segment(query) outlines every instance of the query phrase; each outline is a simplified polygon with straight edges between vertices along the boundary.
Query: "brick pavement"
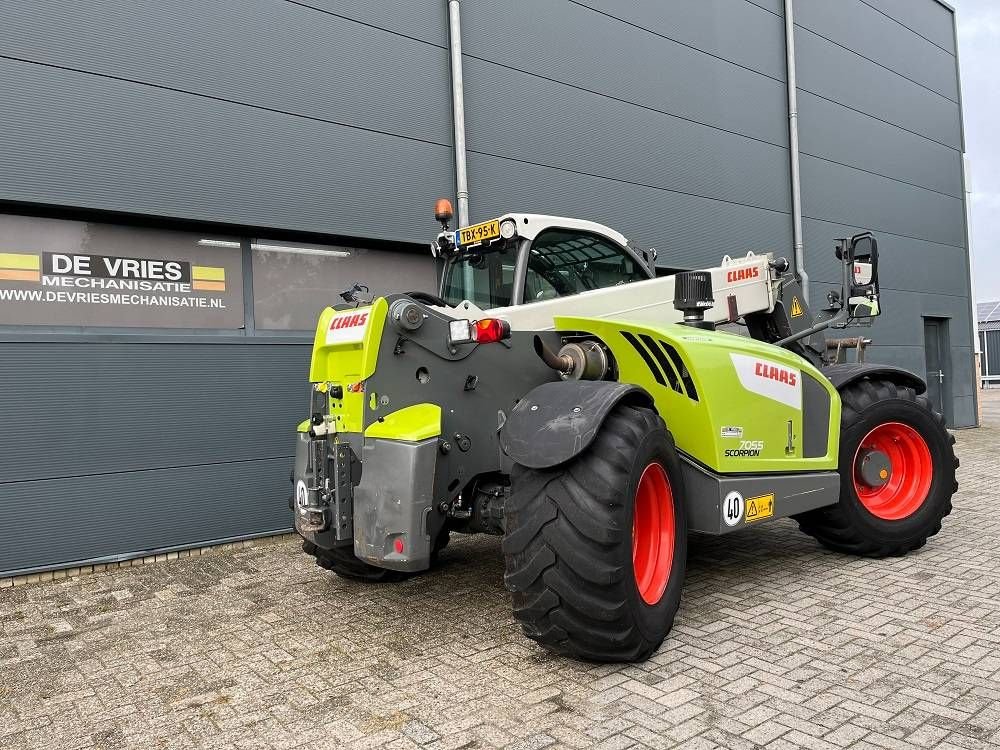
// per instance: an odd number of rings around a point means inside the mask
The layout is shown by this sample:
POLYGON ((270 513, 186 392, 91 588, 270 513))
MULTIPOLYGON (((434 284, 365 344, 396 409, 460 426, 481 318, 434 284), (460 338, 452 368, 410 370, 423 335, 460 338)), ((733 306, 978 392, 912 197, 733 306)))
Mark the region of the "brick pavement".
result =
POLYGON ((986 429, 959 433, 960 491, 943 531, 926 548, 904 559, 869 562, 826 552, 786 521, 722 540, 699 538, 692 543, 687 586, 673 633, 655 657, 641 666, 585 665, 550 656, 522 637, 509 616, 498 539, 461 537, 444 552, 440 571, 399 585, 372 587, 341 580, 317 568, 289 542, 0 590, 0 748, 290 748, 305 747, 702 748, 980 748, 1000 746, 1000 484, 996 479, 1000 442, 1000 390, 988 396, 986 429))

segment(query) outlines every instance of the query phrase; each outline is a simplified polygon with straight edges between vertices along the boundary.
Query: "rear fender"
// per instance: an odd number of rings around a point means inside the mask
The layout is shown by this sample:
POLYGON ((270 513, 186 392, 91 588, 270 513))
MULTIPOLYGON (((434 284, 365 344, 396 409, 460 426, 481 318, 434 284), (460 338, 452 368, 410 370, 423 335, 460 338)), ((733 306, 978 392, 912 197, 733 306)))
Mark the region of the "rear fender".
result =
POLYGON ((502 449, 514 462, 533 469, 544 469, 566 462, 583 451, 590 445, 607 416, 618 403, 625 402, 653 409, 653 400, 649 393, 639 386, 624 383, 600 381, 559 381, 539 385, 521 398, 510 414, 501 430, 500 439, 502 449))
POLYGON ((919 376, 907 370, 889 365, 848 363, 828 366, 820 370, 832 382, 839 392, 857 382, 870 379, 885 380, 903 386, 913 388, 918 395, 927 392, 926 384, 919 376))

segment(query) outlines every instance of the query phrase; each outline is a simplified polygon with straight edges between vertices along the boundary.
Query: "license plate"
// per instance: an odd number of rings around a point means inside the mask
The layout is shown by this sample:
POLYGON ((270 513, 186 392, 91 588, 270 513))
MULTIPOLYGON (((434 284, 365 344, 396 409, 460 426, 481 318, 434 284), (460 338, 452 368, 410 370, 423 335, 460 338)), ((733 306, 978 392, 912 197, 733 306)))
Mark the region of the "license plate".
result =
POLYGON ((492 220, 478 224, 469 227, 461 228, 456 232, 456 244, 461 245, 471 245, 489 241, 500 238, 500 224, 499 220, 492 220))

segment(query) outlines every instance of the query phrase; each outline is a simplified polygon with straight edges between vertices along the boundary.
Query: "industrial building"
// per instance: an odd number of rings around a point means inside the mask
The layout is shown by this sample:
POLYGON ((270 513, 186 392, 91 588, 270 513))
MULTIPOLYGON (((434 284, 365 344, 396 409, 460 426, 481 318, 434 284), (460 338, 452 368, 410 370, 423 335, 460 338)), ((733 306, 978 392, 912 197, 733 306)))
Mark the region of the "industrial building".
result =
POLYGON ((996 387, 1000 382, 1000 300, 977 304, 977 321, 981 387, 986 388, 996 387))
MULTIPOLYGON (((379 291, 435 287, 428 243, 438 229, 432 218, 433 199, 457 192, 449 5, 443 0, 237 0, 227 3, 137 0, 42 0, 8 6, 0 31, 0 384, 0 576, 132 557, 285 531, 295 425, 308 407, 307 368, 314 317, 355 281, 379 291)), ((964 145, 954 11, 936 0, 795 0, 790 61, 783 0, 463 0, 460 4, 464 126, 470 214, 473 221, 516 210, 582 217, 615 227, 670 267, 700 267, 749 250, 792 256, 800 207, 804 259, 814 307, 838 284, 833 240, 869 228, 880 240, 884 316, 862 334, 875 340, 867 358, 901 365, 931 379, 933 396, 952 427, 970 427, 977 419, 963 158, 964 145)))

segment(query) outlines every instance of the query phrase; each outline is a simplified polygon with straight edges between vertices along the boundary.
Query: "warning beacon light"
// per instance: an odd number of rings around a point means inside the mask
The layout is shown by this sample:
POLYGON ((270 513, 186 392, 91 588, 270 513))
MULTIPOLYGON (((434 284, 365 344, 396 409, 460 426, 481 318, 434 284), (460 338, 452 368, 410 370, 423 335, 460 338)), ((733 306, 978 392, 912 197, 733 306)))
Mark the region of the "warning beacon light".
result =
POLYGON ((448 225, 454 215, 454 211, 451 201, 445 198, 439 198, 435 204, 435 219, 441 223, 444 230, 448 230, 448 225))

